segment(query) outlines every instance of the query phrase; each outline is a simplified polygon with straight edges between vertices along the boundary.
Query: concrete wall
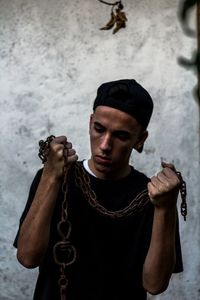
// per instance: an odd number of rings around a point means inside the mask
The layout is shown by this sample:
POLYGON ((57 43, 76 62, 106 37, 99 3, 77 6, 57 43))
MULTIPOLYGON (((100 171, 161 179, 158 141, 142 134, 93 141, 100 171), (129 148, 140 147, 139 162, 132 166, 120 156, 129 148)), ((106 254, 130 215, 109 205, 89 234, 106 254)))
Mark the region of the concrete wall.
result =
POLYGON ((52 134, 66 134, 73 143, 81 159, 89 156, 88 129, 88 121, 97 86, 104 81, 122 78, 135 78, 148 89, 154 99, 155 109, 149 131, 150 135, 142 154, 133 153, 132 162, 136 167, 150 176, 160 168, 160 157, 174 162, 185 178, 188 186, 188 219, 186 223, 180 217, 180 227, 185 271, 181 274, 173 276, 169 289, 163 294, 151 299, 165 299, 196 300, 200 299, 199 287, 200 269, 199 254, 200 236, 199 216, 200 212, 199 197, 199 125, 198 105, 193 96, 192 92, 197 80, 195 74, 177 65, 177 57, 182 56, 189 58, 196 45, 195 39, 189 38, 184 34, 177 16, 179 1, 175 0, 124 0, 125 10, 128 18, 127 27, 114 35, 109 31, 98 30, 109 20, 110 8, 96 1, 84 0, 57 0, 0 0, 0 69, 1 135, 0 144, 1 158, 0 181, 0 212, 1 216, 0 251, 0 300, 31 300, 37 272, 36 270, 26 270, 17 262, 12 244, 18 227, 18 221, 25 204, 30 183, 37 169, 42 166, 37 156, 38 150, 38 140, 52 134))

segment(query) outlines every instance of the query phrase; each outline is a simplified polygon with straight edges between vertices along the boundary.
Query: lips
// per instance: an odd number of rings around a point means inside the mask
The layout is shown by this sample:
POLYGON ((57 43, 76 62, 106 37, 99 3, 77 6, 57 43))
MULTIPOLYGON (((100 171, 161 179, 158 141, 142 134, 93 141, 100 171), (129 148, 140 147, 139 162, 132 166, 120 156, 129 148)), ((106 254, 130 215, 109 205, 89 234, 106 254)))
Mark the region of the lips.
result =
POLYGON ((97 155, 96 157, 95 155, 95 159, 97 163, 104 165, 110 165, 111 164, 111 160, 109 158, 102 156, 97 155))

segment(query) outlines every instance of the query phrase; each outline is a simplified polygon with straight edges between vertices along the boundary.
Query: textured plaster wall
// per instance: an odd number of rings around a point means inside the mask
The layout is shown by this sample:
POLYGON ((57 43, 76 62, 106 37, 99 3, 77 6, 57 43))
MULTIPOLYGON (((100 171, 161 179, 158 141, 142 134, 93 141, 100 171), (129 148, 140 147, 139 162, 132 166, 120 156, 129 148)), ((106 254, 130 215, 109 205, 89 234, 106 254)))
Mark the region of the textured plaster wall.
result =
POLYGON ((18 226, 18 221, 25 204, 30 183, 37 169, 42 166, 38 158, 38 140, 52 134, 58 135, 65 134, 73 143, 81 159, 89 156, 88 129, 88 121, 97 86, 102 82, 122 78, 135 78, 149 90, 155 102, 155 110, 149 130, 149 136, 143 154, 133 153, 131 161, 135 166, 151 177, 159 168, 161 156, 172 162, 182 171, 188 186, 188 219, 186 223, 180 217, 180 226, 185 273, 173 276, 169 289, 163 294, 151 299, 200 300, 199 283, 200 257, 199 218, 200 209, 199 202, 199 124, 198 106, 193 97, 192 90, 196 83, 196 75, 179 66, 176 59, 181 55, 190 58, 192 52, 195 48, 195 39, 189 38, 184 34, 177 16, 179 2, 172 0, 123 0, 128 19, 127 27, 114 35, 109 31, 102 31, 98 29, 108 21, 111 8, 93 0, 54 1, 50 0, 0 0, 0 106, 1 135, 0 144, 1 157, 0 180, 0 300, 31 300, 38 270, 26 270, 16 260, 16 252, 12 245, 18 226))

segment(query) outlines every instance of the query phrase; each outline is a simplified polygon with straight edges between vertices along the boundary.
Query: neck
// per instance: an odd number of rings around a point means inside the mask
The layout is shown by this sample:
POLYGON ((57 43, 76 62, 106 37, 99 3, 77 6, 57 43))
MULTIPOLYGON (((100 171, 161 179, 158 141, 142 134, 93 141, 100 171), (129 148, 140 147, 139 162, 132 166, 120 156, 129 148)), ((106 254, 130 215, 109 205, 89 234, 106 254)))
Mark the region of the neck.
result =
POLYGON ((100 166, 99 168, 98 164, 96 167, 95 164, 92 159, 89 159, 88 161, 88 165, 91 171, 97 178, 105 180, 118 180, 123 178, 129 175, 131 171, 131 167, 129 165, 123 168, 118 169, 116 168, 113 170, 109 170, 100 166))

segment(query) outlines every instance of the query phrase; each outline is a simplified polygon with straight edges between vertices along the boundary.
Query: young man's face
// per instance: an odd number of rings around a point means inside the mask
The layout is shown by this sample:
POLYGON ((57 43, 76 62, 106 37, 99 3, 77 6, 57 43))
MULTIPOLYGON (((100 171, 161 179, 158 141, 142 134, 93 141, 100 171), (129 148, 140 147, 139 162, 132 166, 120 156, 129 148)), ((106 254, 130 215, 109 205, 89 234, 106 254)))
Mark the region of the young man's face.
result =
POLYGON ((148 135, 147 131, 143 131, 140 124, 130 115, 117 109, 105 106, 98 106, 95 111, 91 116, 90 121, 90 132, 91 154, 91 158, 89 161, 89 165, 94 174, 99 178, 104 179, 118 179, 126 176, 130 173, 129 159, 133 148, 137 149, 141 147, 148 135))

